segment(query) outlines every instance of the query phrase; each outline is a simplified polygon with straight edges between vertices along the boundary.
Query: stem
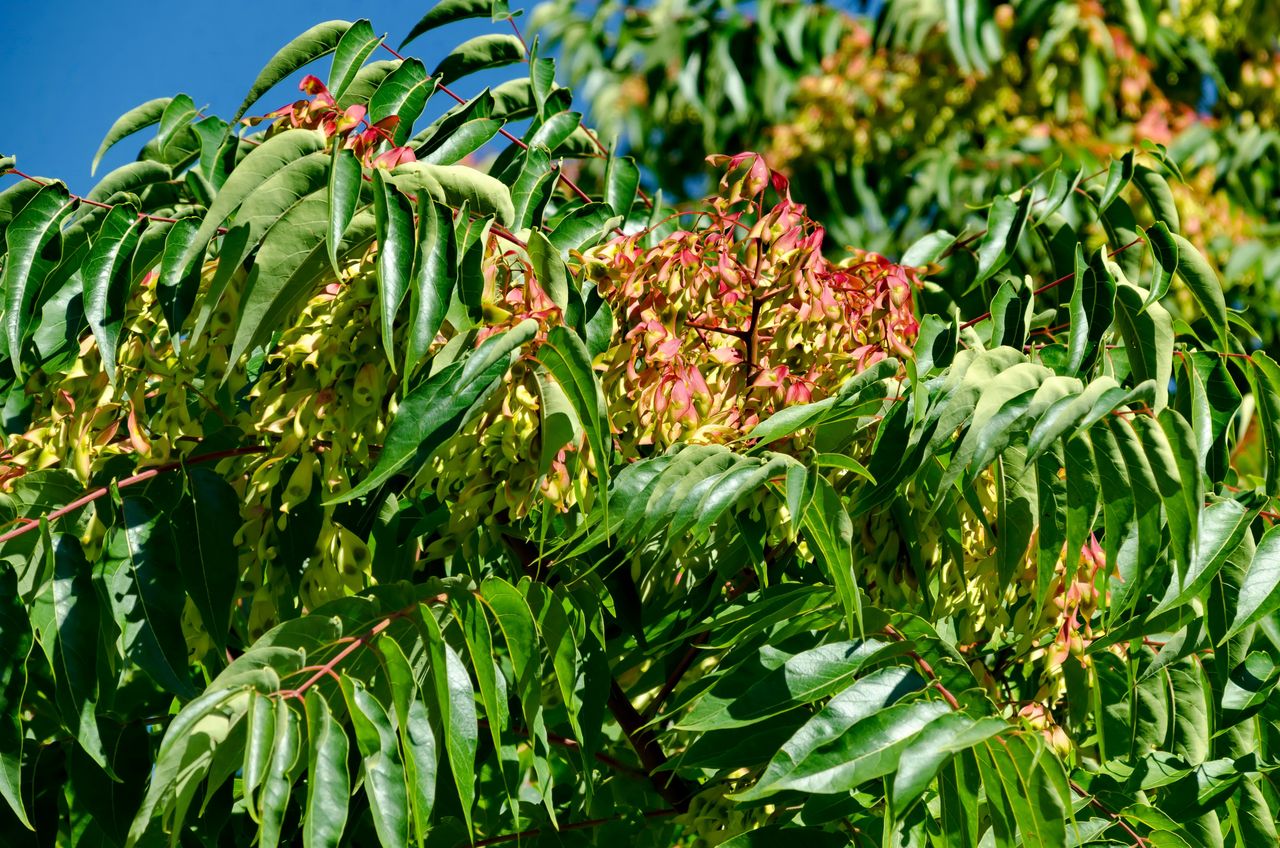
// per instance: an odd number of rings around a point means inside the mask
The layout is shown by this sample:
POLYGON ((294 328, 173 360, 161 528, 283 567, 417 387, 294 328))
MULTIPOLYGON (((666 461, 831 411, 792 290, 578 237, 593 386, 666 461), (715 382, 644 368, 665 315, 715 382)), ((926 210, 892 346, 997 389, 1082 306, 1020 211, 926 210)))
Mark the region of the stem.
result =
MULTIPOLYGON (((96 201, 73 193, 68 195, 75 201, 88 205, 109 210, 115 208, 114 205, 96 201)), ((21 178, 43 187, 49 185, 49 182, 27 174, 15 168, 11 168, 5 173, 11 173, 21 178)), ((167 223, 177 223, 179 219, 137 212, 138 219, 167 223)), ((216 232, 223 235, 227 232, 226 228, 219 227, 216 232)))
POLYGON ((659 773, 667 764, 668 760, 651 729, 646 726, 645 720, 631 703, 615 679, 611 679, 607 706, 639 757, 641 762, 656 790, 665 800, 678 810, 682 811, 687 808, 688 800, 693 793, 691 788, 673 772, 659 773))
POLYGON ((1120 816, 1109 809, 1094 796, 1087 792, 1073 780, 1068 780, 1070 787, 1081 796, 1089 798, 1089 803, 1107 816, 1125 831, 1134 841, 1134 846, 1143 846, 1148 844, 1146 839, 1135 832, 1120 816))
MULTIPOLYGON (((113 484, 118 489, 126 488, 148 480, 161 474, 188 466, 236 456, 267 452, 268 446, 248 446, 227 450, 214 452, 158 466, 117 481, 113 484)), ((88 491, 85 495, 66 505, 46 514, 44 518, 51 522, 108 494, 111 487, 106 486, 88 491)), ((33 521, 0 535, 0 544, 40 527, 40 521, 33 521)))
MULTIPOLYGON (((916 664, 924 676, 932 682, 949 706, 955 711, 960 711, 961 708, 957 699, 943 684, 928 662, 915 651, 907 651, 906 653, 916 664)), ((896 641, 905 641, 905 637, 894 628, 890 626, 883 630, 888 636, 896 641)))
MULTIPOLYGON (((1074 278, 1076 273, 1072 272, 1049 283, 1033 291, 1033 295, 1039 295, 1056 287, 1074 278)), ((1142 242, 1142 238, 1138 238, 1110 252, 1107 256, 1110 258, 1142 242)), ((966 329, 978 323, 991 317, 991 313, 987 312, 960 325, 960 329, 966 329)))
POLYGON ((698 634, 690 640, 689 647, 669 675, 662 688, 652 701, 647 705, 644 714, 645 719, 652 719, 658 712, 663 704, 673 692, 682 678, 692 666, 700 653, 699 647, 706 642, 709 637, 709 631, 698 634))

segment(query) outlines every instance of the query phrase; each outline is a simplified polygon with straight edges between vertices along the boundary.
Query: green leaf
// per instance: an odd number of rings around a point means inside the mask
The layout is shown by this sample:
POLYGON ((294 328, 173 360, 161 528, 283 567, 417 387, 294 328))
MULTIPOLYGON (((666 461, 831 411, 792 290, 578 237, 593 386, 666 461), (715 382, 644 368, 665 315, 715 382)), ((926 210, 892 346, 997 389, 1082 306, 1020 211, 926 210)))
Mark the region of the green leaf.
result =
POLYGON ((167 105, 161 117, 155 143, 159 149, 164 150, 181 130, 189 126, 198 115, 199 111, 191 97, 185 94, 179 94, 167 105))
POLYGON ((128 659, 143 669, 159 684, 177 695, 189 697, 195 693, 188 676, 186 643, 180 621, 184 595, 179 577, 173 540, 157 512, 144 501, 128 497, 122 501, 122 526, 108 530, 101 567, 128 659))
POLYGON ((850 844, 846 836, 816 827, 803 827, 780 825, 768 825, 741 833, 719 844, 721 848, 793 848, 797 845, 802 845, 808 848, 842 848, 850 844))
POLYGON ((120 192, 141 193, 143 189, 171 179, 172 172, 169 166, 152 160, 141 160, 128 163, 108 173, 88 193, 85 199, 96 202, 103 202, 120 192))
POLYGON ((518 230, 541 227, 542 216, 559 173, 551 168, 549 152, 545 148, 531 147, 525 152, 523 165, 511 191, 513 202, 513 228, 518 230))
POLYGON ((834 697, 787 740, 771 759, 755 786, 734 796, 739 800, 749 800, 766 796, 773 784, 794 770, 796 766, 816 750, 841 735, 860 722, 923 688, 927 682, 908 667, 898 666, 877 670, 854 682, 834 697))
POLYGON ((214 686, 184 706, 169 724, 156 756, 146 795, 133 820, 125 848, 133 848, 147 835, 152 818, 158 813, 172 814, 172 831, 178 832, 192 796, 207 772, 216 751, 243 720, 250 703, 250 692, 273 692, 279 689, 279 678, 270 667, 242 671, 235 686, 214 686))
POLYGON ((339 39, 335 48, 327 87, 335 100, 341 97, 353 81, 365 61, 383 40, 375 34, 368 19, 360 19, 349 26, 339 39))
POLYGON ((1161 221, 1145 230, 1146 240, 1151 248, 1155 264, 1152 287, 1147 302, 1154 302, 1163 298, 1167 292, 1178 264, 1178 249, 1168 228, 1161 221))
POLYGON ((307 693, 305 701, 309 744, 308 755, 307 797, 303 823, 303 845, 307 848, 338 848, 348 816, 348 800, 350 793, 350 780, 347 768, 348 740, 343 728, 334 720, 328 702, 317 688, 313 687, 307 693))
POLYGON ((801 524, 807 538, 811 541, 837 592, 845 611, 848 632, 852 635, 862 633, 862 611, 860 593, 853 566, 853 529, 851 520, 837 492, 824 476, 816 475, 817 490, 802 518, 801 524))
POLYGON ((1118 159, 1113 159, 1109 167, 1107 179, 1104 189, 1097 202, 1099 213, 1106 211, 1111 204, 1134 176, 1134 151, 1128 150, 1118 159))
POLYGON ((5 661, 0 664, 0 793, 18 820, 29 830, 34 830, 27 813, 23 795, 22 764, 25 735, 20 721, 21 709, 27 686, 26 664, 34 642, 27 613, 18 590, 16 571, 0 568, 0 647, 5 661))
POLYGON ((1234 619, 1227 633, 1219 644, 1224 643, 1244 629, 1266 617, 1280 607, 1280 525, 1269 527, 1259 542, 1239 590, 1234 619))
POLYGON ((60 243, 59 224, 72 202, 66 189, 61 183, 51 183, 40 190, 15 217, 5 233, 6 251, 3 276, 0 280, 5 295, 5 338, 15 372, 21 375, 22 343, 30 327, 35 295, 44 278, 54 267, 56 260, 49 255, 60 243))
POLYGON ((241 769, 241 789, 249 813, 255 822, 261 822, 262 803, 257 794, 266 776, 275 742, 276 718, 275 700, 259 693, 252 693, 246 719, 247 730, 241 769))
POLYGON ((1142 165, 1137 165, 1134 170, 1133 181, 1146 200, 1158 225, 1164 225, 1167 231, 1180 232, 1180 220, 1178 210, 1168 183, 1160 172, 1142 165))
POLYGON ((902 810, 923 792, 953 756, 1009 729, 1008 722, 995 718, 973 719, 966 715, 952 712, 941 715, 925 727, 903 752, 892 785, 893 803, 898 810, 902 810))
POLYGON ((1225 499, 1212 502, 1204 511, 1199 523, 1199 535, 1191 568, 1183 575, 1173 575, 1164 599, 1148 614, 1152 617, 1201 596, 1212 580, 1241 542, 1257 512, 1234 500, 1225 499))
POLYGON ((625 157, 611 156, 608 161, 605 178, 605 201, 617 215, 628 216, 636 199, 639 183, 639 170, 633 158, 625 157))
POLYGON ((1085 263, 1082 245, 1077 244, 1075 254, 1075 267, 1070 304, 1070 331, 1067 370, 1072 373, 1078 373, 1094 359, 1104 332, 1109 328, 1113 318, 1115 294, 1110 284, 1100 252, 1093 262, 1085 263))
POLYGON ((434 618, 428 613, 425 617, 432 634, 428 644, 435 702, 443 723, 445 735, 444 743, 463 813, 470 831, 471 825, 471 810, 475 797, 475 759, 478 742, 478 724, 475 712, 475 696, 465 664, 434 627, 434 618))
POLYGON ((1121 280, 1116 290, 1116 323, 1121 331, 1134 377, 1139 381, 1154 380, 1156 394, 1153 408, 1157 413, 1168 404, 1168 386, 1172 374, 1173 342, 1172 318, 1160 303, 1145 304, 1145 292, 1121 280))
POLYGON ((122 204, 107 212, 82 269, 83 299, 85 314, 98 346, 102 365, 111 383, 115 381, 117 347, 128 297, 129 273, 129 260, 138 242, 141 225, 133 208, 122 204))
POLYGON ((935 231, 914 242, 903 254, 900 261, 902 265, 909 267, 922 267, 940 261, 950 247, 956 243, 956 237, 947 231, 935 231))
POLYGON ((457 430, 469 408, 491 385, 506 373, 512 353, 536 335, 537 323, 529 318, 510 330, 487 338, 470 356, 437 372, 412 391, 400 405, 387 433, 383 449, 373 470, 359 485, 331 502, 339 503, 365 496, 408 465, 414 474, 435 449, 457 430))
POLYGON ((976 251, 977 268, 975 278, 966 289, 971 291, 979 286, 1007 264, 1013 254, 1020 239, 1026 221, 1031 198, 1031 192, 1024 192, 1017 201, 1007 196, 998 197, 991 206, 987 221, 987 231, 976 251))
POLYGON ((415 245, 412 207, 408 198, 386 182, 380 169, 374 169, 373 182, 379 249, 377 255, 377 270, 382 337, 384 350, 394 370, 397 364, 395 360, 394 328, 398 311, 407 293, 414 260, 415 245))
POLYGON ((404 767, 395 730, 386 710, 360 682, 344 675, 342 679, 342 688, 363 762, 365 793, 369 800, 374 826, 382 845, 406 845, 409 837, 409 803, 404 767))
POLYGON ((417 248, 411 278, 412 292, 410 328, 407 347, 405 375, 412 374, 414 368, 424 360, 444 321, 452 293, 454 281, 453 274, 457 264, 457 243, 451 215, 447 207, 429 198, 421 197, 418 202, 417 248))
POLYGON ((844 689, 867 663, 902 653, 906 648, 900 643, 869 639, 861 641, 844 641, 819 646, 795 655, 778 667, 762 674, 756 669, 744 669, 738 674, 724 678, 698 699, 690 712, 676 723, 677 728, 690 731, 706 731, 751 725, 796 707, 810 703, 844 689), (742 687, 744 673, 751 675, 750 685, 742 687))
POLYGON ((199 226, 195 218, 183 218, 173 225, 167 233, 156 285, 156 291, 175 349, 180 348, 180 331, 194 303, 200 281, 200 270, 197 250, 194 262, 188 265, 182 265, 183 257, 193 253, 193 245, 199 226))
POLYGON ((409 705, 407 722, 401 728, 402 738, 408 761, 412 765, 410 790, 415 816, 415 831, 420 834, 428 830, 432 811, 435 803, 438 766, 440 756, 439 745, 431 719, 422 700, 414 699, 409 705))
POLYGON ((896 771, 902 753, 926 726, 949 711, 949 706, 939 701, 917 701, 892 705, 858 721, 834 739, 814 749, 765 787, 755 786, 749 795, 744 793, 736 797, 759 799, 787 790, 818 794, 831 794, 847 792, 870 780, 896 771))
POLYGON ((348 21, 332 20, 315 25, 296 37, 273 56, 255 79, 244 101, 230 120, 234 125, 263 94, 290 75, 311 62, 334 51, 343 36, 353 25, 348 21))
POLYGON ((135 107, 118 118, 109 129, 93 158, 91 166, 91 175, 95 174, 103 155, 120 140, 140 130, 159 122, 173 98, 156 98, 135 107))
MULTIPOLYGON (((1046 755, 1041 744, 1029 741, 1021 735, 1009 735, 980 743, 997 771, 1012 813, 1026 845, 1061 845, 1065 843, 1066 798, 1067 794, 1065 777, 1060 774, 1061 767, 1056 758, 1046 755), (1052 772, 1058 768, 1057 780, 1052 772)), ((994 789, 984 779, 984 787, 990 797, 994 789)))
POLYGON ((1174 556, 1183 577, 1195 562, 1199 533, 1199 518, 1204 502, 1200 471, 1197 463, 1194 436, 1185 420, 1175 410, 1167 409, 1158 414, 1158 423, 1145 416, 1136 416, 1133 423, 1141 434, 1144 448, 1164 504, 1174 556))
POLYGON ((514 209, 509 189, 498 180, 471 167, 456 165, 433 165, 426 162, 418 161, 400 165, 391 172, 387 179, 403 191, 420 195, 424 192, 454 208, 459 208, 466 204, 478 214, 495 214, 503 225, 510 226, 514 219, 514 209))
POLYGON ((402 145, 409 138, 414 122, 418 119, 435 89, 438 80, 428 76, 421 61, 415 58, 407 58, 379 85, 369 102, 369 122, 375 123, 393 115, 401 118, 394 131, 395 144, 402 145))
POLYGON ((275 848, 279 844, 281 828, 292 789, 293 775, 301 747, 300 720, 298 713, 290 708, 285 698, 275 700, 275 735, 268 772, 265 777, 261 798, 262 806, 258 845, 262 848, 275 848))
POLYGON ((557 325, 550 330, 544 343, 538 348, 537 359, 562 389, 587 435, 587 442, 595 461, 602 489, 608 485, 609 475, 608 469, 612 459, 612 431, 603 391, 582 339, 562 325, 557 325))
POLYGON ((179 500, 173 511, 174 530, 191 544, 177 545, 177 558, 184 585, 199 612, 205 630, 212 640, 215 652, 220 656, 225 653, 227 625, 235 596, 240 568, 238 550, 225 530, 239 519, 239 498, 232 486, 219 475, 205 467, 187 468, 187 496, 179 500))
POLYGON ((420 35, 433 29, 460 20, 479 17, 489 17, 495 20, 506 14, 507 0, 439 0, 414 26, 400 44, 400 49, 420 35))
MULTIPOLYGON (((324 274, 329 264, 325 245, 328 223, 328 203, 322 191, 308 196, 285 213, 268 232, 242 293, 241 313, 230 353, 230 360, 235 363, 243 354, 262 342, 271 332, 282 327, 287 317, 307 298, 315 281, 324 274)), ((353 247, 367 244, 373 235, 373 215, 357 215, 348 231, 346 246, 353 247)))
MULTIPOLYGON (((198 232, 192 243, 192 250, 203 250, 229 216, 248 198, 267 188, 268 181, 277 176, 288 166, 310 155, 324 151, 326 142, 323 130, 289 129, 268 139, 259 146, 251 150, 228 177, 211 204, 198 232)), ((194 261, 192 256, 183 255, 182 263, 194 261)), ((327 155, 314 162, 328 161, 327 155)), ((242 217, 238 217, 237 224, 244 224, 242 217)))
POLYGON ((477 150, 498 134, 502 127, 501 121, 488 118, 478 118, 464 123, 445 137, 438 136, 419 150, 420 161, 434 165, 451 165, 465 158, 477 150))
POLYGON ((1224 350, 1228 349, 1230 333, 1228 327, 1228 317, 1221 283, 1216 273, 1196 247, 1180 235, 1173 233, 1171 237, 1178 250, 1177 273, 1183 280, 1217 333, 1220 345, 1224 350))
POLYGON ((438 77, 441 84, 447 84, 467 75, 483 70, 505 66, 524 60, 526 51, 520 40, 511 34, 486 34, 472 38, 452 50, 434 69, 431 76, 438 77))
POLYGON ((332 158, 327 191, 327 199, 329 207, 329 219, 326 237, 330 261, 336 275, 340 278, 343 273, 338 261, 338 250, 343 237, 355 214, 359 201, 363 170, 360 162, 351 150, 335 145, 332 158))

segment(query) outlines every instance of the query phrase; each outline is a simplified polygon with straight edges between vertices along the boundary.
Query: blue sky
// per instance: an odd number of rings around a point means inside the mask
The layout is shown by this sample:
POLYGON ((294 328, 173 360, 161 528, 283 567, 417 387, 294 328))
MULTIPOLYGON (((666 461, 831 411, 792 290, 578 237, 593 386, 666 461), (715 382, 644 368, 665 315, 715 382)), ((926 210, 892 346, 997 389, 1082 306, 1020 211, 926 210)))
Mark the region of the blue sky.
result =
MULTIPOLYGON (((376 32, 385 33, 394 48, 434 2, 349 2, 345 0, 216 0, 210 3, 146 0, 95 2, 88 0, 12 0, 4 4, 4 47, 0 51, 0 79, 5 80, 8 119, 0 127, 0 153, 17 156, 19 168, 30 174, 64 179, 74 193, 86 193, 95 183, 88 170, 94 153, 115 118, 144 101, 186 92, 210 114, 231 117, 254 79, 273 53, 308 27, 323 20, 370 18, 376 32)), ((429 71, 450 48, 475 35, 507 28, 484 20, 458 22, 417 38, 404 53, 422 58, 429 71)), ((154 132, 154 127, 118 144, 104 159, 97 176, 134 159, 139 148, 154 132)), ((250 112, 261 113, 296 99, 298 76, 267 93, 250 112)), ((483 86, 519 75, 524 69, 514 67, 460 81, 456 88, 462 96, 472 96, 483 86)), ((317 61, 317 76, 327 77, 329 57, 317 61)), ((443 94, 427 108, 443 108, 443 94)), ((531 9, 533 4, 513 2, 511 7, 531 9)), ((0 190, 12 181, 0 178, 0 190)))

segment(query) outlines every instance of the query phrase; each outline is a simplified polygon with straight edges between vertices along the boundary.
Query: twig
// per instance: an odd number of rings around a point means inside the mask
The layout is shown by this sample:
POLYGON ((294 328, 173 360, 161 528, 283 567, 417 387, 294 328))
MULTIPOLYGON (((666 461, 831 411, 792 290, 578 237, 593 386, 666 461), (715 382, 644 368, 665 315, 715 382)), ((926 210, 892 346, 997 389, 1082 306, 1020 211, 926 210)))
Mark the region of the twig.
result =
POLYGON ((611 679, 607 706, 639 757, 654 787, 665 800, 678 810, 685 810, 692 791, 684 781, 672 772, 662 773, 668 761, 652 730, 646 726, 645 720, 631 703, 615 679, 611 679))
MULTIPOLYGON (((1074 278, 1075 273, 1071 272, 1033 291, 1033 295, 1039 295, 1056 287, 1074 278)), ((966 329, 991 317, 991 312, 988 311, 960 325, 960 329, 966 329)), ((1110 252, 1108 258, 1113 257, 1126 250, 1144 241, 1140 237, 1110 252)))
MULTIPOLYGON (((905 653, 915 662, 924 676, 932 682, 951 708, 958 712, 961 708, 957 699, 943 684, 928 662, 913 650, 909 650, 905 653)), ((891 626, 885 626, 884 631, 888 636, 896 641, 907 641, 904 636, 891 626)))
MULTIPOLYGON (((92 200, 80 195, 69 193, 70 198, 75 201, 96 207, 109 210, 114 209, 114 205, 92 200)), ((11 168, 3 173, 10 173, 43 187, 49 185, 49 182, 27 174, 15 168, 11 168)), ((179 219, 137 212, 138 219, 167 223, 177 223, 179 219)), ((224 234, 228 231, 220 226, 217 230, 218 234, 224 234)))
POLYGON ((1093 795, 1087 792, 1077 783, 1073 780, 1069 780, 1070 787, 1081 796, 1089 798, 1089 803, 1103 813, 1118 825, 1133 839, 1136 846, 1143 846, 1148 844, 1147 840, 1135 832, 1120 816, 1109 809, 1093 795))
MULTIPOLYGON (((209 453, 154 467, 115 482, 115 488, 122 489, 135 485, 167 472, 189 466, 230 457, 266 452, 269 448, 261 445, 242 447, 209 453)), ((51 522, 108 494, 111 486, 103 486, 88 492, 76 500, 45 515, 45 519, 51 522)), ((40 522, 34 521, 0 535, 0 544, 38 528, 40 522)))

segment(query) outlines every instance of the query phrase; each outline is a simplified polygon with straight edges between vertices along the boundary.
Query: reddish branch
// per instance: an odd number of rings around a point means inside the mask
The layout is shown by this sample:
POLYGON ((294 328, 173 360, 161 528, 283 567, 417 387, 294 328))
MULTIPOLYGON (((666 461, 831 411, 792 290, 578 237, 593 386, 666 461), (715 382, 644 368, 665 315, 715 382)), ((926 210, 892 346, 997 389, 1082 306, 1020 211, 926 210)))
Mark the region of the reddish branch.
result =
MULTIPOLYGON (((115 208, 114 205, 92 200, 76 194, 68 194, 72 200, 92 206, 109 210, 115 208)), ((27 174, 15 168, 11 168, 4 173, 11 173, 21 178, 32 182, 42 187, 50 184, 49 182, 27 174)), ((138 212, 137 217, 142 220, 146 220, 167 223, 177 223, 179 219, 154 215, 138 212)), ((222 235, 227 232, 226 228, 218 227, 217 232, 222 235)))
MULTIPOLYGON (((1071 272, 1035 290, 1032 295, 1039 295, 1052 289, 1074 278, 1075 273, 1071 272)), ((986 312, 960 325, 960 329, 966 329, 978 323, 991 317, 991 312, 986 312)), ((1113 257, 1126 250, 1138 244, 1142 243, 1143 239, 1138 238, 1110 252, 1107 257, 1113 257)))
MULTIPOLYGON (((209 453, 154 467, 115 482, 114 486, 118 489, 123 489, 145 481, 167 472, 177 470, 184 467, 236 456, 266 452, 269 448, 265 446, 249 446, 209 453)), ((108 494, 111 490, 111 486, 103 486, 88 492, 78 499, 43 516, 48 521, 53 521, 108 494)), ((39 528, 40 521, 33 521, 0 535, 0 544, 39 528)))
MULTIPOLYGON (((956 698, 943 684, 929 663, 921 656, 913 650, 909 650, 905 653, 912 659, 925 677, 930 680, 951 708, 958 712, 961 708, 956 698)), ((904 636, 891 626, 886 626, 884 631, 888 636, 896 641, 906 641, 904 636)))

